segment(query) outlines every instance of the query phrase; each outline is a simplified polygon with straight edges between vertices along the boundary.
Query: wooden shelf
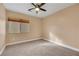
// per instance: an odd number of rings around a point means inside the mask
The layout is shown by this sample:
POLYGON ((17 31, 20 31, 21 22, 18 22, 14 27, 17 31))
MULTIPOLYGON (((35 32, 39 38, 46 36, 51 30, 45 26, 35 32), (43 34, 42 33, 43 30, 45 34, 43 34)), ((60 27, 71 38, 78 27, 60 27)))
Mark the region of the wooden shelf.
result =
POLYGON ((17 22, 26 23, 30 23, 29 20, 19 19, 18 20, 16 19, 8 18, 8 21, 17 22))

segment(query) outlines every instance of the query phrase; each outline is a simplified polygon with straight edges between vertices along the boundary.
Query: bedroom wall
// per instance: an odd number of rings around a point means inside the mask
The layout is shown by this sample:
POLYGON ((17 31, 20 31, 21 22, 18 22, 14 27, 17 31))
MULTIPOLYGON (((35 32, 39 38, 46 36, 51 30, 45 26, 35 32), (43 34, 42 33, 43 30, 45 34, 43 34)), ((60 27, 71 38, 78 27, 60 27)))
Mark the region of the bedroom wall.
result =
POLYGON ((72 6, 64 9, 54 14, 43 19, 43 37, 46 39, 57 43, 64 44, 77 48, 79 48, 79 4, 72 6))
POLYGON ((7 17, 16 18, 20 18, 18 19, 22 18, 28 20, 30 20, 30 28, 29 32, 25 33, 21 33, 11 34, 7 34, 7 38, 6 42, 9 43, 17 42, 21 41, 34 39, 42 37, 41 36, 41 20, 38 18, 37 18, 30 16, 18 13, 10 11, 7 10, 7 17))
POLYGON ((5 45, 6 33, 6 12, 4 11, 6 11, 3 5, 3 4, 0 3, 0 55, 2 51, 2 50, 5 45))

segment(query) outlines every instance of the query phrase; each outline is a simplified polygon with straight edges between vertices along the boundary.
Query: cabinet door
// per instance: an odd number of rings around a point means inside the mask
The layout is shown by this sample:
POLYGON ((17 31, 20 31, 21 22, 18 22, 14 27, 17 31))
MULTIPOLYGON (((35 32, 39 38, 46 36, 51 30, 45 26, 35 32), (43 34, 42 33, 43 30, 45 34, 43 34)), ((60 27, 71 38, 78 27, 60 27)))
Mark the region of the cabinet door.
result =
POLYGON ((20 33, 20 23, 19 22, 15 22, 9 21, 8 24, 8 33, 20 33))
POLYGON ((29 24, 27 23, 21 23, 20 31, 23 33, 25 32, 29 32, 29 24))

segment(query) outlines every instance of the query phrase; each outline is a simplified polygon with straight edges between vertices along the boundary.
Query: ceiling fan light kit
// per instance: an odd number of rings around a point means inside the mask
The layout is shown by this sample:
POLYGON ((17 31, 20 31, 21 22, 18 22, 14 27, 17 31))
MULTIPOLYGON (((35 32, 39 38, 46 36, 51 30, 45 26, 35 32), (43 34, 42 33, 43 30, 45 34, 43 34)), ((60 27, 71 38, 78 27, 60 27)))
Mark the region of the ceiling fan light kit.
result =
POLYGON ((41 7, 46 4, 44 3, 40 3, 42 4, 36 3, 37 4, 34 3, 30 3, 35 7, 33 8, 28 9, 28 11, 35 10, 38 15, 38 13, 41 9, 41 11, 47 11, 41 7))
POLYGON ((41 10, 39 8, 35 8, 36 12, 37 11, 41 10))

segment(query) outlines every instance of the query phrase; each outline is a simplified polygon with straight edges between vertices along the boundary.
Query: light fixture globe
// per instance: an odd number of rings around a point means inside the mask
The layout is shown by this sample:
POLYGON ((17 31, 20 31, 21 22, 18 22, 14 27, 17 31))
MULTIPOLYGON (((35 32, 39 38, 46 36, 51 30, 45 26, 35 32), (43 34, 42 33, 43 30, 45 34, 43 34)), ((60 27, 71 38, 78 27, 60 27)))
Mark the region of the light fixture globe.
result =
POLYGON ((35 8, 36 12, 37 11, 41 10, 39 8, 35 8))

